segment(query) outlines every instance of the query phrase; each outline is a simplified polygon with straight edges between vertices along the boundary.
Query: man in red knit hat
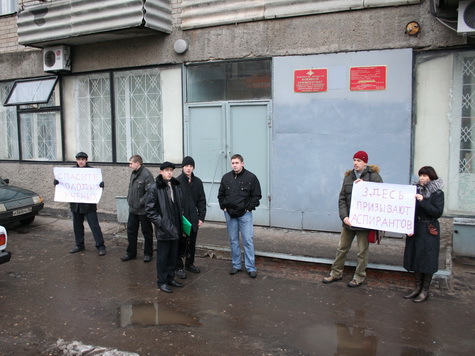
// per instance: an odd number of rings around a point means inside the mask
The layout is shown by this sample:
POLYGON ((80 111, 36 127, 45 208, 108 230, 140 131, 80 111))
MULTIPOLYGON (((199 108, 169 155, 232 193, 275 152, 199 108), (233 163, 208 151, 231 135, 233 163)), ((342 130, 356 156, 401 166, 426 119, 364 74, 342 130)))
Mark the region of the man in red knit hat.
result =
POLYGON ((352 226, 349 220, 350 207, 353 184, 361 181, 382 182, 382 178, 379 174, 379 167, 375 165, 367 165, 368 161, 368 154, 364 151, 359 151, 354 154, 353 161, 353 169, 346 172, 341 190, 339 196, 339 214, 343 224, 335 260, 332 265, 331 269, 330 276, 323 279, 323 284, 329 284, 334 282, 341 281, 346 257, 350 249, 355 236, 356 236, 358 249, 356 270, 354 275, 348 286, 353 288, 361 286, 365 280, 366 274, 365 270, 368 262, 368 251, 369 247, 368 236, 369 230, 352 226))

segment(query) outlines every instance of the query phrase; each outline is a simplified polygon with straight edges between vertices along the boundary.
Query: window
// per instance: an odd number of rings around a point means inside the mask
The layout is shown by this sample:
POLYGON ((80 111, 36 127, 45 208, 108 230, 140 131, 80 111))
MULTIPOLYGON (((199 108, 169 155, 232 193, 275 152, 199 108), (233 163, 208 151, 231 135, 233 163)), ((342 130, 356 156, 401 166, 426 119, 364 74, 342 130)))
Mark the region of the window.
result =
POLYGON ((0 144, 0 158, 14 160, 58 160, 62 158, 61 149, 60 107, 56 106, 57 77, 23 80, 8 84, 0 84, 0 99, 8 105, 0 108, 0 126, 6 137, 0 144), (20 131, 18 131, 18 119, 19 121, 20 131))
POLYGON ((145 162, 152 162, 157 163, 163 161, 163 147, 162 122, 163 118, 161 85, 160 84, 160 72, 155 69, 120 73, 114 75, 116 119, 117 153, 117 161, 126 163, 133 154, 140 154, 145 162))
POLYGON ((111 92, 110 74, 105 73, 83 76, 75 78, 75 109, 77 136, 77 151, 89 152, 90 160, 100 162, 127 162, 131 155, 140 154, 147 163, 158 163, 163 161, 163 153, 162 122, 163 118, 162 105, 161 78, 159 69, 147 69, 113 73, 114 93, 111 92), (112 99, 114 103, 115 115, 112 114, 112 99), (116 141, 113 141, 113 127, 115 132, 116 141))
MULTIPOLYGON (((3 138, 0 142, 0 159, 11 160, 19 160, 18 130, 16 108, 7 106, 0 105, 0 132, 3 132, 3 138)), ((0 102, 3 103, 6 99, 11 90, 13 83, 0 83, 0 102)))
POLYGON ((468 51, 466 52, 458 52, 453 55, 453 81, 451 91, 451 112, 449 117, 450 127, 451 157, 454 157, 449 161, 450 171, 450 175, 453 179, 447 187, 450 193, 449 205, 450 211, 454 213, 472 215, 475 210, 475 162, 474 158, 475 154, 475 51, 468 51))
POLYGON ((59 112, 38 112, 36 113, 30 113, 20 114, 21 129, 22 137, 22 158, 25 160, 57 160, 58 154, 57 150, 58 146, 57 137, 57 129, 59 125, 59 112))
POLYGON ((89 152, 89 160, 103 162, 112 161, 112 129, 111 106, 110 79, 108 74, 96 74, 77 78, 75 89, 75 115, 77 138, 77 151, 89 152))
POLYGON ((474 158, 475 152, 475 55, 462 57, 462 84, 461 109, 461 117, 460 138, 459 173, 464 174, 475 174, 475 162, 474 158))
POLYGON ((55 161, 62 159, 61 143, 60 114, 60 107, 57 103, 59 100, 57 96, 58 89, 55 85, 47 103, 41 104, 27 104, 18 106, 18 115, 20 123, 21 151, 21 160, 27 160, 55 161))
POLYGON ((0 0, 0 15, 12 14, 16 12, 17 12, 17 0, 0 0))
POLYGON ((217 101, 271 99, 271 75, 270 60, 256 60, 252 61, 225 62, 187 66, 187 102, 196 102, 217 101))

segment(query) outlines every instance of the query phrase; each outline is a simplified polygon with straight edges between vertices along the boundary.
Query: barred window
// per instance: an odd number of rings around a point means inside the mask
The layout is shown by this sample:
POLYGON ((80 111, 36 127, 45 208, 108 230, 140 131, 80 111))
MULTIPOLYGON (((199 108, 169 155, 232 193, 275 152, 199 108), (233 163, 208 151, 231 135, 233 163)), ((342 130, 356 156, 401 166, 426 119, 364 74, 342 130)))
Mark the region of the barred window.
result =
POLYGON ((89 160, 93 161, 104 162, 112 161, 112 127, 111 106, 110 79, 108 73, 103 73, 78 77, 76 81, 75 92, 75 110, 77 134, 77 147, 76 151, 83 151, 88 152, 89 160))
POLYGON ((91 161, 102 162, 128 162, 129 157, 135 154, 140 154, 147 163, 158 163, 163 161, 163 146, 162 129, 163 114, 160 69, 148 69, 119 72, 95 74, 77 77, 75 87, 75 109, 77 136, 77 151, 87 151, 91 161), (111 77, 113 81, 114 92, 112 94, 111 77), (112 102, 114 102, 114 114, 112 110, 112 102))
POLYGON ((59 112, 38 112, 36 113, 29 113, 21 114, 20 116, 22 139, 22 158, 26 160, 57 160, 57 150, 58 146, 57 137, 57 129, 59 126, 59 112))
POLYGON ((162 96, 160 80, 160 71, 156 69, 129 72, 115 73, 114 78, 116 118, 117 156, 117 162, 127 162, 130 157, 135 154, 141 155, 145 162, 149 162, 158 163, 163 161, 163 142, 162 131, 163 123, 162 96))
POLYGON ((460 131, 460 145, 459 168, 459 173, 475 173, 475 163, 474 159, 475 147, 475 56, 470 56, 462 58, 462 94, 461 101, 462 111, 460 131))
POLYGON ((0 158, 16 160, 58 160, 62 159, 61 147, 60 106, 56 104, 59 85, 56 78, 52 78, 46 91, 37 90, 36 94, 41 93, 40 97, 36 95, 31 95, 34 90, 28 90, 33 87, 37 88, 43 88, 42 84, 51 79, 42 78, 27 80, 21 80, 8 84, 0 84, 0 95, 3 103, 9 101, 0 110, 0 127, 7 133, 6 138, 0 145, 0 158), (19 119, 20 133, 18 129, 18 121, 19 119))
MULTIPOLYGON (((0 142, 0 159, 11 160, 19 160, 18 130, 16 108, 13 106, 6 106, 0 105, 0 132, 3 132, 3 138, 0 142)), ((13 85, 12 81, 7 83, 0 83, 0 102, 4 103, 13 85)))

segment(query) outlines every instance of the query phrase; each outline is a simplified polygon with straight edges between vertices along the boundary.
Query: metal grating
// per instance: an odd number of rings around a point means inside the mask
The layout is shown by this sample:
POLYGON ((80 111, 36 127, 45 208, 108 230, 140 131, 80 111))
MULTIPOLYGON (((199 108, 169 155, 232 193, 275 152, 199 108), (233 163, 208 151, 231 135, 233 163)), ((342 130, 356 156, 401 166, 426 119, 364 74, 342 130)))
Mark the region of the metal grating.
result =
POLYGON ((170 0, 109 0, 105 1, 89 0, 49 0, 47 1, 21 1, 17 20, 19 41, 20 44, 41 46, 61 43, 66 44, 87 43, 114 39, 149 35, 155 31, 166 33, 172 33, 172 14, 170 0), (92 40, 87 37, 95 35, 92 40))
POLYGON ((465 57, 462 63, 462 71, 463 85, 461 102, 462 110, 462 114, 460 132, 460 150, 459 173, 466 173, 475 174, 475 167, 473 158, 475 154, 475 71, 475 57, 465 57))
POLYGON ((112 126, 110 100, 110 80, 107 74, 80 77, 76 81, 76 91, 75 95, 76 101, 76 121, 78 136, 78 147, 77 151, 84 151, 89 153, 90 160, 103 162, 106 161, 112 161, 112 126))
POLYGON ((160 81, 160 72, 155 69, 115 74, 115 86, 117 134, 117 161, 127 162, 130 156, 137 154, 141 155, 144 161, 157 163, 163 161, 163 139, 162 128, 163 116, 161 100, 162 96, 160 81))

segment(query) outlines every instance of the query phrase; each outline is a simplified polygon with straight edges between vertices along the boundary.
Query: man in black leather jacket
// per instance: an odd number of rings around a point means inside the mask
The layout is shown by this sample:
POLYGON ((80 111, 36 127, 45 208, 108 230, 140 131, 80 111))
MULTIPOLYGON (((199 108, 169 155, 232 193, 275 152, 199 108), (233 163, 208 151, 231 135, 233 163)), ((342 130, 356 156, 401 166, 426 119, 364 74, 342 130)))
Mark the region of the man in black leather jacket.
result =
POLYGON ((257 274, 255 263, 255 259, 253 239, 253 218, 252 211, 259 207, 261 196, 261 190, 259 181, 255 175, 244 168, 244 161, 242 155, 236 154, 231 157, 232 171, 228 172, 222 177, 218 194, 218 200, 221 208, 224 212, 226 220, 232 256, 232 268, 229 274, 234 275, 242 270, 241 251, 239 244, 239 233, 241 235, 244 252, 244 257, 245 267, 248 273, 251 278, 256 278, 257 274))
POLYGON ((186 278, 186 273, 184 269, 193 273, 200 273, 200 268, 194 265, 195 258, 196 244, 198 231, 205 219, 206 213, 206 198, 202 181, 199 177, 195 176, 193 172, 195 168, 195 161, 191 156, 185 156, 182 162, 182 173, 177 177, 182 191, 183 199, 184 216, 189 220, 192 225, 190 236, 180 239, 179 250, 177 262, 176 273, 177 277, 184 279, 186 278), (183 259, 185 260, 183 264, 183 259))
POLYGON ((145 196, 147 187, 154 182, 153 174, 148 169, 143 166, 143 161, 141 155, 134 155, 129 160, 129 167, 132 171, 130 179, 127 199, 129 207, 129 214, 127 224, 128 247, 125 256, 121 257, 121 261, 128 261, 136 258, 137 252, 137 242, 139 227, 140 225, 144 239, 144 262, 148 262, 152 261, 153 251, 153 227, 145 212, 145 196))
POLYGON ((160 166, 160 173, 155 182, 150 185, 147 191, 146 198, 146 212, 147 216, 155 227, 155 233, 157 240, 157 283, 160 290, 167 293, 171 293, 172 291, 169 286, 182 287, 183 284, 175 280, 175 269, 177 261, 179 240, 182 234, 182 225, 181 218, 183 213, 182 202, 182 195, 179 181, 173 177, 174 164, 167 161, 160 166))

